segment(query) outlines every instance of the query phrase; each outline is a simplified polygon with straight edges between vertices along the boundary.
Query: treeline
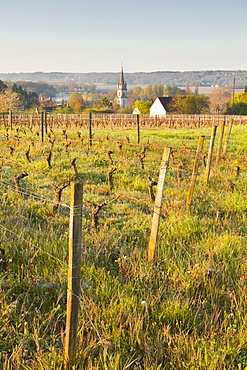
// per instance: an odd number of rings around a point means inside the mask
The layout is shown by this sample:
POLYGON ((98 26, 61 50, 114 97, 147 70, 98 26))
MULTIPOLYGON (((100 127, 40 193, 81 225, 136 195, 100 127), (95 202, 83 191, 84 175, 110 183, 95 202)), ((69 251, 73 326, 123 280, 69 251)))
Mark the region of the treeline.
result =
MULTIPOLYGON (((165 71, 145 72, 125 73, 125 79, 128 85, 136 85, 134 86, 153 84, 160 84, 172 86, 175 85, 181 87, 185 87, 187 81, 193 87, 196 83, 200 86, 227 86, 232 87, 234 78, 236 88, 244 88, 247 84, 247 70, 209 70, 207 71, 165 71)), ((92 73, 73 73, 53 72, 49 73, 39 72, 33 73, 16 73, 0 74, 0 79, 12 82, 20 81, 45 82, 53 85, 56 84, 63 84, 72 81, 76 83, 115 85, 119 82, 119 73, 106 72, 100 73, 90 72, 92 73)))
POLYGON ((96 90, 95 85, 89 84, 73 84, 69 86, 65 84, 59 87, 67 91, 76 90, 69 96, 68 101, 58 107, 55 101, 47 94, 57 92, 56 88, 47 84, 25 82, 23 84, 8 84, 0 80, 0 111, 3 112, 10 110, 29 110, 39 108, 43 109, 49 107, 57 113, 79 113, 85 111, 89 111, 113 113, 132 113, 135 108, 138 108, 138 112, 142 114, 149 114, 149 109, 153 102, 157 97, 167 96, 174 97, 167 110, 172 113, 185 114, 226 114, 243 115, 247 114, 247 86, 243 93, 232 95, 231 87, 219 87, 215 88, 210 96, 205 94, 198 94, 198 83, 194 86, 192 91, 188 82, 187 82, 184 90, 175 85, 149 84, 145 87, 136 86, 132 89, 128 90, 128 108, 123 109, 119 109, 116 99, 116 90, 110 92, 106 94, 100 93, 96 90), (37 91, 31 91, 32 87, 37 91))
POLYGON ((40 82, 36 83, 29 81, 20 81, 14 83, 7 81, 5 81, 9 88, 13 89, 13 87, 18 85, 18 87, 21 86, 23 90, 25 90, 28 92, 33 92, 37 94, 38 96, 41 95, 48 97, 53 97, 56 95, 57 91, 55 87, 54 86, 47 83, 40 82))
POLYGON ((155 97, 170 96, 175 96, 178 94, 182 95, 186 95, 189 91, 188 89, 187 91, 176 86, 169 86, 169 85, 165 87, 163 84, 148 84, 147 86, 143 88, 139 86, 133 88, 128 91, 128 100, 129 106, 133 106, 134 102, 138 100, 145 102, 149 101, 153 101, 157 98, 155 97))
POLYGON ((96 85, 94 84, 87 83, 81 82, 83 83, 77 83, 73 81, 69 81, 65 83, 57 83, 52 85, 56 92, 57 92, 78 91, 84 93, 84 92, 88 93, 92 93, 92 94, 96 93, 96 85))

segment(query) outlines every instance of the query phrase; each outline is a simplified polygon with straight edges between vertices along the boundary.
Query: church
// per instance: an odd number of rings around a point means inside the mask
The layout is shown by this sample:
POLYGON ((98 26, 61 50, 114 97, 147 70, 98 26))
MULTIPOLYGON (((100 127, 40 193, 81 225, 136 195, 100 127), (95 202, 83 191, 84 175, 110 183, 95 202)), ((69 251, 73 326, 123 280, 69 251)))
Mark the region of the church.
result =
POLYGON ((127 85, 125 81, 124 80, 123 67, 121 67, 120 78, 120 80, 117 86, 117 104, 119 105, 120 109, 125 108, 127 108, 128 104, 127 99, 127 85))

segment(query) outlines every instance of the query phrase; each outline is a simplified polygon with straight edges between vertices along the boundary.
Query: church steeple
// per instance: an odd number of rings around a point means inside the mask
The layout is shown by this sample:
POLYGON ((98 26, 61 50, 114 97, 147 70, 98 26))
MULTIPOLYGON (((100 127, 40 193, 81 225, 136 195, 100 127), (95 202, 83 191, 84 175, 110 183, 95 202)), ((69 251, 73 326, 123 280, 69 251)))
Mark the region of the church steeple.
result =
POLYGON ((123 66, 121 66, 120 80, 119 85, 124 85, 124 77, 123 70, 123 66))
POLYGON ((117 102, 120 108, 127 108, 127 85, 124 80, 123 66, 121 66, 120 79, 120 80, 117 87, 117 102))

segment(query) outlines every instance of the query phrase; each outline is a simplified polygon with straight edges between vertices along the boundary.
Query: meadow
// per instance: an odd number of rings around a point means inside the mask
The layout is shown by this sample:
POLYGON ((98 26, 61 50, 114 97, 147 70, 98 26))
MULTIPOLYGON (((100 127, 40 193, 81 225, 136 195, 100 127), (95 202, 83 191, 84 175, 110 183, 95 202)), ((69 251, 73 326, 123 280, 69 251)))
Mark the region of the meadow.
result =
POLYGON ((70 181, 80 178, 84 183, 84 198, 81 285, 77 356, 73 369, 100 370, 146 370, 171 369, 243 370, 247 368, 247 303, 246 260, 247 216, 246 198, 247 184, 247 126, 233 126, 226 154, 220 158, 219 165, 215 168, 215 154, 219 132, 217 134, 210 178, 208 184, 204 182, 205 164, 212 128, 141 130, 141 141, 138 145, 135 130, 107 130, 95 129, 91 146, 88 137, 88 131, 83 129, 49 129, 43 143, 37 130, 15 127, 11 130, 3 126, 0 130, 1 153, 0 206, 0 368, 6 370, 14 369, 29 370, 64 369, 64 340, 65 336, 70 188, 70 181), (155 260, 147 262, 147 249, 151 228, 154 198, 164 146, 172 147, 172 154, 166 179, 155 260), (199 167, 192 205, 188 210, 186 203, 198 141, 201 135, 206 136, 199 167), (57 197, 59 187, 61 199, 57 197))

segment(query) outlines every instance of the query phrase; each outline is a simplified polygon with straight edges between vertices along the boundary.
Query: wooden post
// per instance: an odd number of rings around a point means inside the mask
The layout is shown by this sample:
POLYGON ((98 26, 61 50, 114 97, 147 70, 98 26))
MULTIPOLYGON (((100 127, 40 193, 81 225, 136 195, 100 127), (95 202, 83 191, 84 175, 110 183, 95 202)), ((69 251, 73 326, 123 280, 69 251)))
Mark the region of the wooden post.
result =
POLYGON ((138 113, 137 116, 137 143, 140 144, 140 118, 138 113))
POLYGON ((90 111, 89 116, 89 146, 92 146, 92 114, 90 111))
POLYGON ((171 152, 172 149, 169 147, 165 147, 164 150, 161 163, 159 176, 156 193, 152 223, 152 227, 149 241, 147 257, 148 258, 148 262, 152 261, 154 258, 155 251, 158 233, 158 229, 161 210, 164 186, 170 158, 171 152))
POLYGON ((177 178, 178 182, 180 182, 182 178, 182 171, 183 165, 181 164, 178 165, 177 174, 177 178))
POLYGON ((205 181, 207 185, 209 179, 211 166, 213 151, 215 139, 217 127, 217 125, 213 125, 212 128, 212 130, 210 142, 208 153, 206 168, 205 175, 205 181))
POLYGON ((197 175, 199 163, 199 161, 203 146, 205 136, 200 136, 197 149, 195 161, 191 179, 190 187, 187 199, 187 207, 189 210, 192 202, 194 189, 197 175))
POLYGON ((41 140, 43 144, 44 141, 44 111, 42 111, 41 114, 41 140))
POLYGON ((220 126, 220 129, 218 145, 216 156, 216 159, 215 168, 219 167, 218 166, 221 153, 222 144, 223 140, 225 124, 225 120, 224 122, 223 120, 220 126))
POLYGON ((9 117, 8 115, 9 122, 9 126, 12 131, 13 128, 13 117, 12 112, 13 111, 9 110, 9 117))
POLYGON ((233 119, 230 119, 227 132, 225 140, 225 142, 222 154, 224 156, 226 155, 227 147, 231 133, 232 128, 233 124, 233 119))
POLYGON ((46 136, 48 132, 47 125, 47 113, 48 112, 44 111, 44 122, 45 132, 46 136))
POLYGON ((78 320, 80 285, 81 263, 82 226, 82 214, 83 192, 83 183, 80 181, 73 181, 71 184, 70 219, 69 234, 69 255, 68 278, 67 303, 66 333, 65 344, 65 360, 67 363, 72 365, 75 361, 76 355, 77 328, 78 320))
POLYGON ((32 129, 33 123, 33 116, 31 115, 29 115, 29 125, 30 131, 32 129))

